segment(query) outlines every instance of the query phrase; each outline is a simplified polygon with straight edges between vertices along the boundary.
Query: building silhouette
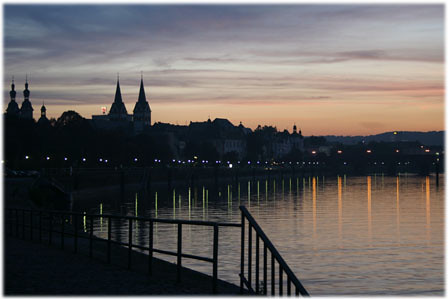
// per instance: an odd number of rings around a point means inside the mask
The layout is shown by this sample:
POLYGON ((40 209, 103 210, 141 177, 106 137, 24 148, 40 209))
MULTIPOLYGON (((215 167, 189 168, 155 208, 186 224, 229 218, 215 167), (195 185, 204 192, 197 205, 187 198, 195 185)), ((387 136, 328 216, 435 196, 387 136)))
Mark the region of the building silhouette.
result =
POLYGON ((23 92, 24 97, 24 101, 22 103, 20 111, 20 117, 24 119, 33 119, 33 110, 34 110, 31 103, 29 99, 30 95, 30 92, 28 88, 28 81, 26 78, 25 88, 23 92))
POLYGON ((48 126, 50 125, 50 121, 48 119, 46 115, 46 108, 43 102, 41 109, 41 116, 38 121, 37 124, 40 126, 48 126))
POLYGON ((14 78, 12 80, 11 86, 10 97, 10 101, 6 110, 6 114, 10 116, 14 116, 18 117, 20 114, 20 110, 18 105, 15 99, 16 99, 16 93, 15 89, 14 78))
POLYGON ((128 114, 122 96, 120 87, 119 78, 117 78, 117 82, 115 96, 109 112, 108 114, 100 115, 92 115, 92 122, 95 127, 101 129, 115 129, 120 128, 139 133, 151 127, 151 110, 148 102, 146 98, 143 81, 141 77, 139 95, 132 114, 128 114))

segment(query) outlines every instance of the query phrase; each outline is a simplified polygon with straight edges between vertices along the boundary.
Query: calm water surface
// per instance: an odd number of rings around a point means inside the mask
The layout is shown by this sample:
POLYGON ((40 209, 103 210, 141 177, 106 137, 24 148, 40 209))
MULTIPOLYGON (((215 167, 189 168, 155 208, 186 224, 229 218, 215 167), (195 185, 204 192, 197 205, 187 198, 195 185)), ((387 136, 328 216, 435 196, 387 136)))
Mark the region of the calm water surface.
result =
MULTIPOLYGON (((116 199, 105 198, 94 204, 83 204, 75 209, 89 212, 104 213, 117 213, 164 218, 206 220, 237 223, 241 221, 238 205, 245 205, 249 210, 311 295, 405 295, 409 294, 440 295, 444 294, 444 193, 443 176, 437 188, 434 177, 403 175, 392 177, 374 175, 365 177, 313 177, 276 179, 269 182, 265 180, 242 181, 238 184, 222 185, 216 190, 212 185, 170 190, 154 190, 147 197, 134 193, 118 204, 116 199)), ((241 230, 237 228, 219 228, 219 278, 239 284, 240 235, 241 230)), ((183 226, 183 252, 203 256, 212 257, 213 230, 203 227, 183 226)), ((177 251, 177 226, 170 224, 156 224, 154 248, 177 251)), ((209 263, 183 259, 183 265, 211 275, 213 266, 209 263)), ((147 224, 135 223, 135 243, 148 244, 147 224)), ((97 235, 107 238, 107 220, 95 222, 97 235)), ((121 232, 114 234, 113 238, 127 240, 127 223, 122 223, 121 232)), ((174 262, 174 258, 155 254, 160 258, 174 262)))

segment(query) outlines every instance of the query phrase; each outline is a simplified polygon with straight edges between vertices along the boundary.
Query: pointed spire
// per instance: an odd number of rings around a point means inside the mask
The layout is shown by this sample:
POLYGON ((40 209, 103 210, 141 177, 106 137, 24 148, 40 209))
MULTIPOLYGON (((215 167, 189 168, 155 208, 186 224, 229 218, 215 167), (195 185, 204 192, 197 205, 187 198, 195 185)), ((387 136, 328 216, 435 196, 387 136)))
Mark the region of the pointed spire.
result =
POLYGON ((24 100, 28 100, 29 98, 30 92, 28 88, 28 74, 26 74, 25 90, 23 91, 24 99, 24 100))
POLYGON ((143 74, 141 74, 141 80, 139 93, 138 102, 146 102, 146 98, 143 82, 143 74))
POLYGON ((115 97, 114 102, 117 103, 122 103, 122 99, 120 86, 119 81, 119 76, 117 72, 117 83, 115 97))

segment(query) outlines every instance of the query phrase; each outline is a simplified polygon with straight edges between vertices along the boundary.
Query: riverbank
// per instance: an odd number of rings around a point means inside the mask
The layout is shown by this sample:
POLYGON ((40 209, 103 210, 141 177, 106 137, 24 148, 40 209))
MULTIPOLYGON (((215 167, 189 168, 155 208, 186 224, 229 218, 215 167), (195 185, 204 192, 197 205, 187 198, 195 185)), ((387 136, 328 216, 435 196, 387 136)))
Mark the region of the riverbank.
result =
MULTIPOLYGON (((126 250, 118 246, 113 249, 112 264, 107 264, 98 257, 105 254, 101 252, 101 247, 94 249, 93 259, 82 253, 82 248, 87 249, 88 244, 80 244, 81 253, 76 254, 68 248, 63 250, 45 243, 40 243, 8 236, 4 240, 4 295, 11 295, 208 295, 212 294, 211 277, 202 273, 185 268, 182 269, 182 282, 176 282, 176 265, 159 259, 153 259, 153 276, 147 275, 147 255, 133 251, 133 267, 129 270, 122 265, 126 260, 124 256, 126 250)), ((239 286, 218 280, 218 295, 239 295, 239 286)), ((57 238, 53 244, 58 244, 57 238)))

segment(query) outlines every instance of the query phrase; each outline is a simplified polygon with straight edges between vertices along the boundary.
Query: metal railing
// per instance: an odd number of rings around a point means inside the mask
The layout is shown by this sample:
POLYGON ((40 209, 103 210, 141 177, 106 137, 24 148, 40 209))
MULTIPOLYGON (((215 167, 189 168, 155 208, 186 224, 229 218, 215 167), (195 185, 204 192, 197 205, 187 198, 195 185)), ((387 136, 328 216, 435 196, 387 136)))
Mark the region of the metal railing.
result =
POLYGON ((272 297, 276 295, 275 267, 276 261, 278 264, 278 291, 277 295, 283 296, 283 273, 286 273, 286 289, 287 295, 291 295, 291 283, 295 288, 295 295, 309 296, 309 294, 281 256, 274 246, 249 212, 244 206, 240 206, 241 214, 241 260, 240 287, 241 294, 244 290, 244 285, 251 293, 268 295, 268 249, 271 254, 271 263, 270 267, 271 273, 271 284, 270 289, 272 297), (245 241, 246 219, 248 228, 247 267, 247 277, 245 270, 245 241), (262 280, 260 280, 260 240, 263 241, 263 275, 262 280), (255 264, 252 266, 252 232, 255 231, 255 264), (252 283, 252 272, 255 265, 255 289, 252 283))
POLYGON ((60 247, 64 249, 66 236, 73 237, 73 252, 78 253, 78 238, 89 239, 88 246, 89 257, 93 257, 93 242, 105 242, 107 246, 106 251, 106 262, 111 264, 111 244, 123 245, 128 248, 127 266, 131 269, 132 259, 132 249, 136 248, 148 252, 148 274, 153 275, 153 254, 158 253, 177 257, 177 281, 181 282, 182 258, 189 258, 211 263, 213 268, 212 283, 212 292, 217 294, 218 270, 218 244, 219 226, 230 227, 241 227, 241 254, 240 293, 245 292, 268 295, 268 249, 271 254, 271 263, 270 267, 271 277, 271 295, 276 295, 275 272, 275 262, 278 262, 278 295, 283 295, 283 273, 286 273, 286 283, 287 295, 291 295, 291 284, 295 286, 295 295, 309 296, 308 293, 252 216, 244 206, 240 206, 241 213, 241 223, 222 223, 207 221, 150 218, 100 214, 92 214, 58 211, 33 210, 25 209, 6 209, 7 232, 18 237, 33 239, 37 232, 37 238, 41 243, 47 237, 49 245, 54 242, 54 234, 60 235, 60 247), (192 225, 213 227, 213 258, 188 254, 182 252, 182 225, 192 225), (154 236, 154 223, 177 224, 177 252, 154 248, 153 244, 154 236), (138 221, 149 224, 149 231, 148 246, 144 246, 133 243, 133 221, 138 221), (128 238, 127 242, 112 240, 112 219, 128 221, 128 238), (107 239, 99 238, 94 235, 94 219, 107 219, 107 239), (245 247, 246 219, 248 228, 247 277, 245 270, 245 247), (260 281, 260 240, 263 241, 263 277, 260 281), (255 264, 252 266, 252 234, 255 230, 255 264), (255 266, 255 289, 252 284, 252 271, 255 266), (82 223, 84 227, 80 233, 82 223))
POLYGON ((26 229, 30 240, 33 240, 36 232, 39 241, 43 241, 43 233, 47 233, 48 243, 52 245, 54 237, 53 234, 59 234, 61 248, 64 249, 66 236, 73 237, 74 253, 78 252, 78 238, 89 239, 89 256, 93 257, 93 247, 94 241, 98 242, 106 242, 107 246, 107 263, 111 263, 111 244, 125 245, 128 249, 128 268, 130 268, 132 263, 132 249, 135 248, 148 252, 148 273, 152 276, 153 260, 153 253, 158 253, 177 257, 177 282, 181 281, 182 258, 194 259, 206 262, 212 263, 213 267, 212 284, 212 289, 213 293, 217 293, 218 271, 218 235, 220 226, 229 227, 241 227, 241 224, 235 223, 222 223, 207 221, 181 220, 171 219, 158 219, 128 216, 109 215, 101 214, 91 214, 57 211, 30 210, 28 209, 6 209, 7 215, 6 215, 9 226, 9 234, 14 235, 18 237, 27 238, 26 229), (187 225, 206 226, 213 227, 213 258, 188 254, 182 252, 182 225, 187 225), (177 252, 154 248, 153 244, 154 228, 154 223, 160 223, 177 224, 177 252), (140 221, 140 223, 149 223, 149 242, 148 246, 133 244, 133 221, 140 221), (128 229, 128 242, 123 242, 112 240, 112 219, 126 220, 129 222, 128 229), (94 237, 94 219, 107 219, 107 239, 94 237), (83 231, 79 233, 81 222, 78 222, 82 216, 86 223, 86 230, 88 234, 83 231))

